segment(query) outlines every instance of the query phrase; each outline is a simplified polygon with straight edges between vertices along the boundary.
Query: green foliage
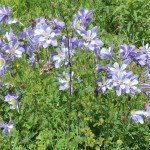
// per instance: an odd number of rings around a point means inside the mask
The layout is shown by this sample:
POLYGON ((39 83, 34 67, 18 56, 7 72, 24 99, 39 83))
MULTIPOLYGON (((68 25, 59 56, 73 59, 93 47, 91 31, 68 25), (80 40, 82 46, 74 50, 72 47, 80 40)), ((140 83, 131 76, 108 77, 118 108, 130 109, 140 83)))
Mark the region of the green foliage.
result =
MULTIPOLYGON (((72 102, 72 110, 70 114, 68 111, 69 92, 63 91, 59 92, 56 77, 64 68, 52 70, 48 73, 40 75, 43 63, 33 69, 29 67, 26 56, 21 59, 16 59, 11 67, 14 71, 14 77, 9 72, 2 80, 6 82, 10 82, 14 87, 13 91, 19 90, 23 93, 23 97, 21 100, 21 113, 9 109, 9 105, 3 101, 3 97, 0 95, 0 120, 9 121, 9 117, 13 119, 16 125, 16 130, 11 135, 3 139, 0 133, 0 150, 6 150, 10 149, 17 150, 65 150, 69 149, 73 150, 82 149, 90 150, 95 149, 122 150, 149 149, 150 145, 150 136, 148 124, 138 125, 130 122, 129 117, 123 122, 121 118, 124 112, 128 117, 131 110, 136 108, 142 109, 142 103, 145 98, 143 95, 132 97, 125 95, 117 98, 114 91, 110 91, 105 95, 100 94, 98 97, 94 98, 95 78, 103 76, 103 74, 95 75, 95 62, 100 63, 104 63, 104 62, 94 58, 93 53, 87 53, 79 50, 74 58, 75 63, 72 67, 73 71, 85 81, 79 84, 77 83, 73 83, 75 89, 72 102), (68 122, 71 122, 70 133, 68 131, 68 122)), ((26 26, 30 24, 31 19, 35 19, 38 17, 43 16, 46 18, 56 18, 63 19, 62 14, 67 21, 67 24, 70 24, 74 14, 81 7, 94 11, 94 25, 99 26, 99 36, 106 45, 113 43, 116 45, 126 42, 127 44, 131 43, 140 46, 143 39, 144 40, 149 43, 150 29, 150 13, 149 8, 150 2, 146 0, 77 0, 65 1, 61 0, 61 11, 58 1, 54 0, 0 0, 1 4, 12 7, 14 14, 12 14, 26 26)), ((47 59, 46 51, 39 54, 39 55, 43 60, 47 59)), ((1 95, 5 95, 8 89, 1 89, 0 91, 1 95)), ((15 33, 24 27, 19 27, 15 33)), ((49 53, 54 51, 49 49, 49 53)))

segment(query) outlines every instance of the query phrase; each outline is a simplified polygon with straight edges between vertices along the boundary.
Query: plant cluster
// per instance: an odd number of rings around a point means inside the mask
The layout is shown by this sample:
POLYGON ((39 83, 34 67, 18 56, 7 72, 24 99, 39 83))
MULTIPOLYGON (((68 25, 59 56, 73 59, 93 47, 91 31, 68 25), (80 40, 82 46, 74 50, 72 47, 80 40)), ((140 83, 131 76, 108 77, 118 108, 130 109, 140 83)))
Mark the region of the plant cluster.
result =
MULTIPOLYGON (((136 105, 132 105, 126 110, 125 104, 130 105, 132 100, 138 96, 146 97, 149 101, 150 97, 149 87, 150 89, 150 47, 142 41, 142 46, 139 48, 133 45, 121 44, 118 47, 112 44, 108 48, 104 47, 104 43, 98 37, 98 27, 91 25, 93 21, 93 11, 89 11, 85 9, 80 8, 77 14, 74 15, 73 20, 69 26, 65 17, 63 17, 63 22, 56 19, 47 20, 43 16, 32 21, 29 27, 24 28, 22 32, 17 33, 11 28, 4 35, 5 29, 1 28, 0 32, 3 34, 0 40, 0 56, 1 98, 0 105, 2 108, 0 117, 1 121, 0 126, 3 130, 3 139, 9 137, 10 143, 10 148, 19 149, 25 148, 34 149, 84 149, 96 148, 95 149, 114 147, 112 148, 122 148, 122 144, 128 148, 135 145, 139 139, 135 138, 136 134, 131 135, 130 130, 140 128, 140 124, 134 124, 133 122, 146 125, 137 131, 142 135, 143 128, 147 128, 150 120, 150 106, 148 102, 143 103, 146 111, 142 110, 136 111, 132 109, 139 109, 136 105), (31 78, 35 78, 36 83, 33 88, 31 84, 28 90, 23 82, 29 83, 31 78), (22 142, 20 136, 29 130, 27 137, 23 137, 22 142), (33 99, 27 103, 23 101, 29 96, 33 99), (19 86, 14 85, 18 78, 23 81, 19 82, 19 86), (29 117, 29 122, 25 119, 21 121, 24 116, 29 117), (121 96, 125 98, 122 102, 118 102, 121 96), (37 143, 27 146, 33 140, 37 143), (108 98, 114 95, 112 101, 108 98), (114 131, 110 131, 115 124, 114 131), (118 113, 120 116, 120 121, 118 121, 118 113), (120 131, 120 136, 115 135, 120 131), (39 95, 41 91, 45 95, 39 95), (116 113, 118 106, 120 110, 116 113), (116 140, 117 146, 113 144, 116 140), (135 140, 135 144, 130 143, 135 140), (125 141, 126 137, 130 140, 125 141), (24 72, 19 70, 23 68, 24 72), (115 106, 115 111, 112 110, 115 106), (49 118, 50 113, 52 114, 49 118), (9 108, 7 106, 8 102, 9 108)), ((4 24, 9 25, 15 28, 24 25, 19 21, 10 17, 11 11, 10 7, 0 6, 0 24, 4 24)), ((144 143, 140 148, 148 148, 147 140, 150 135, 145 130, 144 134, 145 138, 144 143)), ((9 148, 3 145, 2 148, 9 148)))

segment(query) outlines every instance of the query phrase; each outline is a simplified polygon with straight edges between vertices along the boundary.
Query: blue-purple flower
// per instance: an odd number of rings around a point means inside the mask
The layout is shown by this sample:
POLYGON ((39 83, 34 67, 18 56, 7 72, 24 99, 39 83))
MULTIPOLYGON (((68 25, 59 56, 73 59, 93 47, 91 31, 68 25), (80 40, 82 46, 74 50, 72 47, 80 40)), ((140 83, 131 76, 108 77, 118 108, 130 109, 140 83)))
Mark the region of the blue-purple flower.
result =
POLYGON ((144 122, 144 118, 146 122, 150 122, 150 105, 148 104, 146 104, 146 111, 141 110, 135 111, 131 111, 131 113, 130 118, 132 122, 133 119, 134 122, 143 124, 144 122))
POLYGON ((24 51, 24 48, 20 46, 20 43, 16 40, 18 39, 16 39, 12 41, 7 44, 4 49, 5 49, 5 52, 9 54, 9 55, 12 60, 13 61, 14 61, 14 57, 21 58, 24 51))
POLYGON ((121 65, 116 62, 115 62, 113 66, 107 66, 107 67, 111 74, 115 74, 122 73, 125 75, 127 71, 125 70, 129 62, 129 60, 124 60, 121 65))
POLYGON ((144 45, 144 41, 142 44, 143 45, 142 50, 146 55, 148 60, 150 57, 150 49, 149 44, 144 45))
POLYGON ((47 23, 49 24, 54 28, 52 29, 58 30, 62 30, 64 28, 65 24, 64 22, 60 22, 56 19, 52 20, 47 23))
POLYGON ((84 24, 82 23, 81 19, 78 19, 80 18, 76 15, 75 14, 74 19, 72 24, 72 28, 79 34, 80 34, 82 30, 83 32, 86 28, 84 24))
POLYGON ((114 48, 114 45, 111 45, 108 49, 103 47, 100 52, 100 56, 102 60, 103 58, 104 60, 108 58, 113 59, 114 59, 114 57, 112 53, 114 48))
POLYGON ((105 94, 107 89, 112 89, 112 87, 110 83, 112 82, 112 79, 110 79, 106 76, 105 78, 104 76, 102 80, 97 79, 96 81, 96 85, 97 85, 95 90, 98 90, 98 93, 100 91, 104 94, 105 94))
MULTIPOLYGON (((70 74, 68 73, 63 72, 63 74, 58 75, 58 77, 57 78, 60 83, 59 91, 60 90, 64 90, 69 89, 71 83, 69 83, 72 82, 73 78, 74 72, 72 72, 71 77, 71 81, 70 80, 70 74)), ((71 85, 71 89, 73 93, 73 88, 71 85)))
POLYGON ((93 22, 92 15, 93 17, 93 12, 91 11, 86 10, 82 8, 80 8, 77 15, 81 20, 81 22, 85 25, 87 25, 87 22, 93 22))
POLYGON ((103 43, 100 39, 96 38, 97 32, 97 27, 93 27, 92 29, 87 31, 82 31, 81 34, 82 38, 83 36, 84 42, 84 46, 87 48, 85 49, 89 49, 93 51, 98 47, 102 47, 103 45, 103 43))
POLYGON ((146 122, 150 122, 150 105, 148 104, 146 104, 146 109, 148 114, 144 117, 146 117, 146 122))
POLYGON ((94 65, 96 66, 95 71, 97 73, 102 72, 100 71, 106 70, 106 72, 108 68, 106 67, 108 66, 102 66, 98 64, 94 65))
POLYGON ((139 110, 137 111, 131 111, 130 119, 132 122, 132 119, 135 123, 139 123, 143 124, 144 122, 143 116, 145 116, 145 111, 139 110))
POLYGON ((9 19, 9 16, 11 12, 11 8, 10 7, 6 7, 6 9, 4 6, 0 6, 0 24, 3 23, 7 23, 9 19))
POLYGON ((126 93, 128 93, 132 95, 133 95, 137 92, 138 93, 142 91, 138 88, 138 79, 137 81, 138 76, 137 75, 133 75, 131 71, 125 71, 127 72, 123 71, 125 72, 115 73, 112 75, 112 86, 116 88, 117 95, 120 96, 122 91, 126 93))
POLYGON ((59 31, 57 30, 54 31, 51 26, 49 26, 46 24, 37 24, 36 28, 34 30, 34 41, 38 44, 40 45, 38 46, 44 46, 42 47, 46 48, 51 45, 53 46, 57 46, 57 39, 56 41, 55 36, 59 34, 59 31))
POLYGON ((13 18, 8 18, 10 19, 6 22, 9 24, 19 24, 23 25, 20 21, 19 22, 17 18, 11 19, 13 18))
POLYGON ((138 88, 138 83, 139 83, 137 79, 138 79, 138 76, 136 75, 130 75, 129 77, 127 73, 126 75, 126 80, 125 78, 124 82, 126 86, 125 89, 124 89, 126 93, 131 93, 129 94, 134 95, 135 91, 136 92, 138 93, 142 91, 138 88))
POLYGON ((120 50, 119 56, 124 59, 129 59, 130 55, 130 53, 134 51, 135 50, 135 46, 133 45, 121 45, 119 46, 120 50))
POLYGON ((84 31, 88 25, 88 24, 86 23, 91 22, 93 21, 92 17, 93 13, 94 12, 86 10, 82 8, 80 8, 78 12, 78 14, 74 15, 74 19, 72 24, 72 28, 79 34, 82 32, 80 31, 84 31))
POLYGON ((75 51, 75 50, 78 46, 78 40, 75 38, 69 38, 69 39, 63 36, 62 41, 62 45, 66 46, 64 47, 69 47, 70 54, 71 56, 74 55, 75 51))
POLYGON ((6 38, 8 42, 10 42, 14 40, 18 40, 17 39, 13 32, 11 28, 10 29, 9 34, 7 31, 4 37, 6 38))
POLYGON ((121 45, 119 46, 120 50, 119 56, 124 59, 132 59, 132 61, 137 62, 139 65, 144 66, 146 63, 146 56, 141 50, 137 50, 135 46, 133 45, 121 45))
POLYGON ((9 68, 7 64, 6 65, 6 60, 2 54, 0 54, 0 76, 4 75, 8 69, 9 68))
POLYGON ((19 100, 20 100, 19 96, 11 95, 8 93, 4 98, 6 102, 8 102, 10 104, 10 108, 13 109, 17 109, 19 113, 20 111, 20 104, 19 100))
POLYGON ((43 17, 38 18, 36 19, 36 23, 43 24, 47 23, 46 22, 46 19, 43 17))
POLYGON ((68 43, 67 39, 63 39, 62 42, 61 47, 56 50, 56 52, 55 52, 50 55, 50 59, 52 59, 54 63, 55 67, 55 68, 59 68, 61 65, 62 61, 66 60, 65 61, 65 65, 67 65, 69 62, 67 58, 68 57, 70 56, 70 58, 74 55, 75 51, 76 46, 77 48, 76 39, 74 38, 70 39, 69 40, 69 50, 68 47, 68 43))
POLYGON ((102 66, 98 64, 96 66, 96 71, 97 73, 103 70, 106 70, 108 73, 106 77, 101 81, 102 80, 97 80, 96 83, 97 83, 95 91, 95 95, 97 95, 99 91, 102 91, 104 95, 106 91, 106 89, 112 89, 114 87, 118 96, 121 96, 122 92, 128 93, 132 95, 135 95, 133 94, 141 92, 141 89, 137 87, 139 86, 138 77, 137 75, 133 75, 132 71, 126 70, 127 67, 130 61, 130 59, 126 59, 122 62, 121 66, 119 63, 115 62, 113 66, 109 64, 110 65, 104 66, 102 66))
POLYGON ((11 134, 11 133, 15 128, 15 126, 12 120, 10 120, 8 124, 6 123, 0 123, 0 128, 3 128, 3 135, 6 136, 7 134, 11 134))
POLYGON ((28 64, 32 65, 32 66, 34 69, 37 63, 38 65, 38 62, 35 54, 33 54, 29 59, 28 64))
POLYGON ((113 88, 114 86, 116 88, 116 92, 118 96, 121 96, 122 91, 126 88, 126 86, 124 82, 126 78, 127 77, 123 74, 125 73, 115 73, 117 74, 113 74, 112 79, 112 83, 111 83, 113 88))
POLYGON ((32 57, 33 53, 39 50, 39 49, 38 45, 36 41, 34 41, 34 33, 32 27, 30 26, 29 28, 25 29, 24 28, 24 32, 20 32, 19 35, 19 39, 25 40, 24 44, 25 43, 27 43, 22 46, 25 48, 27 54, 31 57, 32 57))
POLYGON ((24 52, 24 48, 22 47, 21 46, 18 40, 14 34, 13 33, 12 29, 10 28, 9 34, 8 31, 5 35, 6 38, 8 42, 6 43, 5 44, 3 47, 5 53, 8 53, 12 61, 14 61, 14 57, 18 57, 18 58, 22 57, 22 53, 24 52))
POLYGON ((3 48, 6 44, 6 42, 1 40, 0 38, 0 52, 1 52, 3 48))
POLYGON ((57 51, 52 54, 52 59, 54 63, 55 67, 55 68, 59 68, 61 66, 61 62, 65 60, 68 55, 67 56, 68 50, 68 48, 63 45, 61 45, 61 47, 57 49, 57 51))
POLYGON ((143 92, 146 94, 148 100, 150 100, 150 92, 148 91, 143 92))

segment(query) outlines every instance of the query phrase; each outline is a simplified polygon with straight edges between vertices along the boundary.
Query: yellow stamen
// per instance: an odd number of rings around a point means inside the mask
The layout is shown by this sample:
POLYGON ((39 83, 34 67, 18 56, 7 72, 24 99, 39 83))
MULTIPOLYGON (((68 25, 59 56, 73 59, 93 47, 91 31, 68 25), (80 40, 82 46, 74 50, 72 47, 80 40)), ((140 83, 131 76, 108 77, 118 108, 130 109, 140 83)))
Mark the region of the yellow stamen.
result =
POLYGON ((0 59, 0 66, 2 66, 6 63, 5 62, 3 59, 0 59))
POLYGON ((78 23, 74 26, 78 29, 80 29, 80 24, 78 23))
POLYGON ((12 53, 15 53, 16 50, 13 48, 11 50, 12 53))

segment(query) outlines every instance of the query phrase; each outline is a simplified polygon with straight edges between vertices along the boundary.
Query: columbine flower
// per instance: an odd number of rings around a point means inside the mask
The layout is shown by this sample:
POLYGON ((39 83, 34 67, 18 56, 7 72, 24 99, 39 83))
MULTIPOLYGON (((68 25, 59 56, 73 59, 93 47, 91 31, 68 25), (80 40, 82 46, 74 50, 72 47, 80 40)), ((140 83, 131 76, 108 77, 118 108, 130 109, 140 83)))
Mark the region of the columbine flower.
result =
POLYGON ((124 60, 122 64, 120 66, 116 61, 113 66, 109 65, 106 66, 106 67, 98 65, 97 63, 96 68, 96 72, 101 72, 99 71, 105 70, 109 71, 109 74, 107 74, 107 79, 109 80, 104 81, 97 81, 97 86, 95 90, 96 96, 100 87, 100 89, 104 94, 106 90, 106 86, 108 89, 110 89, 114 87, 116 88, 116 92, 118 96, 120 96, 122 92, 131 93, 129 94, 134 95, 135 92, 141 92, 141 90, 137 87, 138 83, 138 79, 137 81, 138 76, 137 75, 133 75, 132 71, 125 70, 129 62, 129 60, 124 60), (106 81, 108 81, 108 84, 105 83, 107 83, 106 81), (99 82, 99 86, 98 83, 98 82, 99 82), (106 85, 105 87, 104 84, 106 85))
POLYGON ((85 45, 86 48, 92 50, 93 51, 98 47, 102 47, 103 45, 103 43, 100 39, 96 38, 97 32, 97 27, 95 27, 90 30, 86 31, 82 31, 81 36, 83 36, 83 38, 85 41, 84 45, 85 45))
POLYGON ((141 52, 143 51, 139 50, 138 50, 134 47, 136 46, 130 45, 120 45, 119 48, 120 48, 120 52, 119 56, 124 59, 131 59, 136 62, 142 66, 144 66, 146 63, 146 55, 141 52))
POLYGON ((50 24, 54 29, 58 30, 62 30, 64 28, 65 24, 64 22, 59 22, 57 21, 59 20, 55 19, 48 22, 48 24, 50 24))
POLYGON ((22 57, 22 53, 24 52, 24 48, 21 47, 19 41, 18 40, 13 33, 12 29, 10 28, 9 34, 8 31, 5 36, 7 39, 8 43, 7 43, 3 46, 3 50, 4 49, 6 53, 10 54, 10 56, 12 60, 13 61, 14 61, 14 57, 18 57, 18 58, 22 57))
POLYGON ((104 48, 101 49, 100 54, 101 59, 105 59, 104 60, 108 58, 114 59, 114 57, 112 53, 114 48, 114 46, 112 44, 108 49, 104 48))
POLYGON ((7 41, 10 42, 17 39, 14 34, 11 28, 10 29, 9 34, 7 31, 4 37, 5 38, 6 36, 7 41))
POLYGON ((19 24, 23 25, 20 21, 19 22, 17 18, 11 19, 10 17, 7 22, 9 24, 19 24))
POLYGON ((139 111, 131 111, 131 114, 130 119, 137 123, 139 123, 143 124, 144 123, 144 117, 146 120, 145 121, 150 122, 150 105, 147 104, 146 106, 146 110, 148 111, 137 110, 139 111))
POLYGON ((94 65, 96 66, 95 72, 98 73, 104 70, 107 70, 107 67, 106 66, 102 66, 98 64, 94 65))
MULTIPOLYGON (((59 91, 60 90, 62 90, 69 89, 70 85, 70 74, 68 73, 63 72, 63 74, 62 75, 58 75, 58 77, 57 78, 60 83, 59 91)), ((74 72, 72 72, 71 77, 71 82, 73 79, 72 78, 74 74, 74 72)), ((73 88, 71 85, 71 89, 73 93, 73 88)))
POLYGON ((1 50, 6 43, 7 42, 3 41, 0 37, 0 52, 1 50))
POLYGON ((112 84, 111 82, 112 87, 115 87, 116 88, 116 92, 118 96, 120 96, 122 92, 126 87, 125 83, 124 82, 124 81, 126 78, 124 74, 122 73, 115 73, 117 74, 113 74, 112 79, 112 84))
POLYGON ((37 63, 38 65, 38 62, 35 54, 33 54, 31 58, 30 56, 29 59, 28 64, 30 64, 34 69, 37 63))
POLYGON ((0 6, 0 23, 5 23, 6 21, 6 24, 9 18, 9 16, 11 12, 11 8, 9 7, 5 8, 4 6, 0 6))
POLYGON ((120 50, 119 56, 124 59, 128 59, 130 57, 130 53, 134 51, 135 50, 135 46, 133 45, 121 45, 119 46, 120 50))
POLYGON ((22 39, 28 42, 26 43, 27 42, 23 42, 27 44, 25 44, 23 46, 25 49, 27 54, 31 57, 32 57, 33 53, 37 51, 38 51, 39 48, 36 42, 35 40, 34 42, 34 38, 33 31, 32 27, 28 27, 30 28, 24 29, 24 32, 20 32, 19 35, 19 39, 22 39))
POLYGON ((52 59, 54 62, 55 68, 59 68, 61 64, 60 64, 64 59, 65 61, 68 52, 68 48, 64 47, 64 45, 61 46, 61 47, 57 49, 57 51, 53 53, 51 57, 52 57, 52 59))
POLYGON ((116 73, 112 74, 112 86, 115 87, 116 87, 116 91, 118 96, 120 96, 122 91, 127 93, 131 93, 129 94, 134 95, 135 91, 136 92, 138 93, 142 91, 137 87, 138 83, 138 79, 137 81, 138 76, 136 75, 132 75, 134 74, 130 71, 127 71, 126 69, 125 74, 123 71, 121 72, 116 73))
POLYGON ((146 95, 148 99, 149 101, 150 99, 150 90, 149 92, 150 87, 150 83, 141 83, 141 91, 146 94, 146 95))
POLYGON ((20 101, 19 103, 20 97, 19 96, 15 96, 13 95, 7 94, 4 98, 6 102, 8 102, 10 104, 10 108, 13 109, 17 109, 19 113, 20 111, 20 101))
POLYGON ((39 17, 41 18, 37 18, 36 21, 37 23, 41 24, 45 24, 46 23, 46 19, 43 17, 39 17))
POLYGON ((141 118, 145 115, 145 111, 140 110, 138 111, 131 111, 130 120, 132 121, 133 119, 134 122, 143 124, 144 122, 143 118, 141 118))
POLYGON ((0 55, 0 76, 4 75, 5 74, 7 69, 8 69, 8 65, 6 64, 6 60, 5 59, 2 55, 1 53, 0 55))
POLYGON ((148 91, 144 91, 144 92, 146 95, 148 100, 150 100, 150 92, 148 91))
POLYGON ((146 121, 149 122, 150 122, 150 105, 148 104, 146 104, 146 108, 148 115, 144 116, 146 117, 146 121))
POLYGON ((133 61, 138 63, 139 65, 144 66, 145 65, 147 60, 146 59, 146 54, 143 54, 141 50, 134 50, 130 55, 130 56, 133 61))
POLYGON ((147 59, 150 58, 150 49, 149 44, 144 45, 144 41, 142 44, 143 44, 142 51, 147 55, 147 59))
MULTIPOLYGON (((78 40, 75 38, 69 38, 69 40, 68 42, 68 38, 67 38, 63 36, 62 41, 62 45, 66 46, 64 47, 69 47, 70 55, 73 56, 75 52, 75 50, 78 46, 78 40)), ((68 53, 68 55, 69 55, 69 54, 68 53)))
POLYGON ((79 34, 81 33, 81 31, 85 30, 85 27, 82 23, 81 19, 78 19, 80 18, 76 15, 75 14, 74 19, 72 24, 72 28, 79 34))
POLYGON ((59 68, 61 66, 61 62, 65 60, 66 58, 65 65, 68 65, 69 62, 68 59, 66 59, 70 52, 70 57, 72 57, 74 55, 76 46, 75 42, 74 40, 76 39, 70 39, 69 42, 69 51, 68 49, 66 41, 62 41, 65 43, 62 43, 61 47, 56 50, 56 52, 55 52, 50 55, 50 59, 52 59, 54 63, 55 67, 55 68, 59 68))
POLYGON ((36 41, 39 45, 40 47, 41 45, 45 48, 46 48, 50 45, 55 46, 57 46, 57 40, 55 38, 56 35, 58 35, 59 31, 55 30, 54 32, 52 28, 53 27, 46 25, 48 24, 37 24, 37 25, 34 31, 34 41, 36 41))
POLYGON ((13 61, 14 61, 14 57, 20 58, 21 56, 22 58, 22 53, 24 52, 24 48, 21 47, 19 42, 16 40, 13 41, 8 43, 10 44, 6 45, 4 49, 5 49, 5 52, 9 54, 12 60, 13 61))
POLYGON ((77 15, 81 20, 84 25, 87 25, 87 22, 91 22, 94 20, 90 17, 92 17, 93 13, 92 11, 85 10, 82 8, 80 8, 77 15))
POLYGON ((147 61, 147 67, 146 65, 147 69, 144 73, 144 76, 146 80, 149 80, 150 78, 150 60, 147 61))
POLYGON ((10 120, 8 124, 4 123, 0 123, 0 128, 3 128, 3 134, 4 136, 8 134, 12 134, 11 133, 15 128, 15 126, 12 120, 10 120))
POLYGON ((129 60, 124 60, 120 66, 116 61, 113 66, 108 66, 108 68, 111 73, 112 74, 121 73, 126 74, 126 70, 125 70, 129 62, 129 60))
POLYGON ((138 84, 138 79, 137 81, 138 76, 135 75, 133 76, 128 77, 126 74, 126 80, 125 78, 124 82, 126 86, 125 91, 127 93, 131 93, 129 94, 134 95, 135 92, 138 92, 139 94, 140 90, 137 86, 138 84))
POLYGON ((107 89, 111 89, 112 87, 110 85, 111 81, 112 80, 106 77, 108 76, 102 78, 104 79, 101 80, 97 79, 96 82, 97 85, 95 90, 97 90, 99 91, 97 92, 102 91, 103 94, 105 94, 107 89))

